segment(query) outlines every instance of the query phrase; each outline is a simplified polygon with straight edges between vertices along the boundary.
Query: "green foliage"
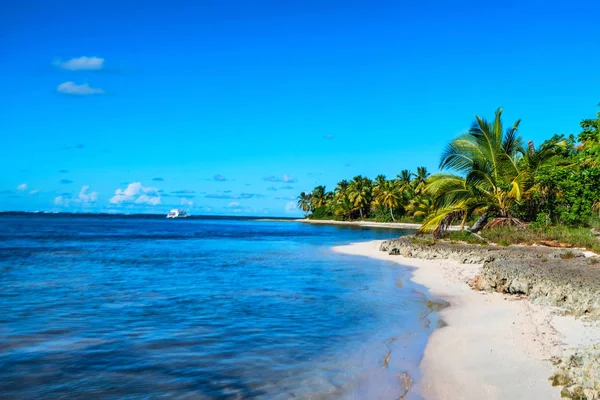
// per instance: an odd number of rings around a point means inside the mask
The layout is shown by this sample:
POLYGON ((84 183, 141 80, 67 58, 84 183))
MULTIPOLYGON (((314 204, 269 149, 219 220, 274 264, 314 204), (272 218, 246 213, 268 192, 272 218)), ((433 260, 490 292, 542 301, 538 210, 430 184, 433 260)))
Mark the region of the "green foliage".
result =
MULTIPOLYGON (((425 167, 418 167, 416 174, 405 168, 393 180, 379 174, 374 180, 358 175, 351 180, 341 180, 333 192, 327 192, 325 186, 317 186, 310 192, 303 192, 298 197, 298 207, 315 219, 394 221, 424 222, 420 232, 433 232, 437 238, 451 224, 470 225, 475 231, 484 227, 482 234, 486 239, 502 245, 556 241, 600 251, 600 240, 591 233, 589 226, 600 230, 600 111, 595 118, 582 120, 580 135, 554 135, 537 147, 530 140, 527 144, 517 133, 520 120, 505 128, 502 121, 502 109, 498 109, 493 120, 477 117, 468 131, 450 142, 443 153, 439 169, 450 171, 430 176, 425 167)), ((476 242, 476 237, 464 232, 452 232, 447 236, 450 240, 476 242)))
POLYGON ((444 234, 444 238, 450 240, 464 242, 471 244, 483 245, 487 243, 471 233, 467 231, 449 231, 444 234))
POLYGON ((394 222, 392 218, 388 209, 384 206, 380 205, 376 205, 372 214, 372 216, 376 222, 394 222))
POLYGON ((435 198, 436 209, 425 222, 419 232, 433 232, 435 236, 441 234, 451 222, 459 218, 464 222, 473 212, 483 209, 496 211, 501 218, 511 222, 510 207, 519 201, 523 195, 528 178, 527 173, 519 168, 518 161, 523 152, 522 139, 516 134, 521 120, 516 121, 505 130, 501 119, 502 109, 497 109, 493 122, 477 116, 469 131, 450 142, 442 155, 440 169, 447 169, 455 172, 455 174, 441 174, 433 177, 426 191, 435 198))
POLYGON ((547 242, 561 243, 571 245, 575 247, 588 249, 595 252, 600 253, 600 240, 593 234, 589 228, 581 227, 570 227, 560 225, 541 228, 530 227, 522 229, 511 227, 501 227, 485 229, 480 233, 482 237, 491 242, 500 244, 503 242, 507 244, 525 244, 529 245, 547 242))
POLYGON ((317 220, 322 219, 331 219, 332 216, 328 211, 326 206, 320 206, 313 210, 313 211, 309 218, 317 220))
POLYGON ((528 201, 519 206, 527 211, 522 215, 526 218, 531 218, 533 213, 538 224, 544 221, 548 224, 563 224, 574 226, 583 224, 591 218, 594 205, 600 198, 600 167, 588 166, 578 166, 567 168, 552 165, 541 167, 535 177, 535 186, 528 201))

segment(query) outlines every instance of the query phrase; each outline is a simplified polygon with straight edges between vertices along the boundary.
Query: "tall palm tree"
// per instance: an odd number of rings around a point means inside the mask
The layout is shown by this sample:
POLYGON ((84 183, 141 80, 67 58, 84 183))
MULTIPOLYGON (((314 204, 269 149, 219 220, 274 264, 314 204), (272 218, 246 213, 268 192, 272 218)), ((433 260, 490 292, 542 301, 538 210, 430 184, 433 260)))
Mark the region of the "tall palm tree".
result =
POLYGON ((373 183, 375 187, 378 187, 386 184, 387 180, 386 181, 386 176, 382 174, 380 174, 375 178, 374 183, 373 183))
POLYGON ((424 191, 426 186, 427 180, 430 175, 430 173, 428 172, 426 167, 419 167, 417 168, 417 172, 415 175, 415 179, 413 180, 414 190, 417 195, 421 195, 424 191))
POLYGON ((297 205, 305 214, 306 217, 311 208, 311 195, 304 192, 301 192, 297 199, 298 200, 297 205))
POLYGON ((405 191, 410 188, 412 182, 412 178, 414 174, 408 170, 402 170, 400 174, 397 175, 397 184, 401 191, 405 191))
POLYGON ((298 198, 298 208, 304 211, 304 216, 306 217, 307 216, 309 211, 310 211, 310 193, 306 195, 306 192, 302 192, 298 198))
POLYGON ((312 210, 314 210, 325 205, 327 200, 327 196, 325 188, 325 186, 316 186, 311 193, 310 202, 311 200, 311 206, 312 210))
POLYGON ((408 215, 416 219, 421 219, 435 212, 435 204, 432 197, 428 196, 420 196, 416 198, 411 200, 405 207, 408 215))
POLYGON ((359 175, 354 177, 350 183, 348 189, 348 196, 354 207, 359 209, 361 220, 364 216, 363 209, 369 205, 371 200, 371 189, 370 180, 359 175))
POLYGON ((373 191, 374 193, 375 202, 382 205, 386 207, 390 210, 390 215, 393 221, 395 221, 393 211, 394 207, 398 206, 399 202, 399 195, 397 187, 395 186, 393 182, 387 181, 384 180, 381 184, 377 185, 373 191))
POLYGON ((334 191, 336 197, 341 197, 346 196, 347 191, 349 186, 349 182, 347 180, 343 180, 339 182, 338 183, 334 191))
POLYGON ((510 207, 521 198, 525 190, 526 175, 518 166, 519 159, 524 153, 521 138, 516 134, 521 120, 516 121, 512 126, 504 130, 501 117, 503 109, 499 108, 495 114, 495 119, 490 122, 483 118, 476 116, 471 128, 464 134, 450 142, 442 156, 440 169, 454 171, 459 175, 439 175, 426 189, 436 200, 436 212, 426 220, 420 231, 432 231, 438 236, 455 218, 462 217, 464 223, 470 214, 478 210, 484 211, 482 217, 471 229, 476 230, 484 226, 490 212, 495 212, 499 216, 494 223, 520 223, 510 215, 510 207))

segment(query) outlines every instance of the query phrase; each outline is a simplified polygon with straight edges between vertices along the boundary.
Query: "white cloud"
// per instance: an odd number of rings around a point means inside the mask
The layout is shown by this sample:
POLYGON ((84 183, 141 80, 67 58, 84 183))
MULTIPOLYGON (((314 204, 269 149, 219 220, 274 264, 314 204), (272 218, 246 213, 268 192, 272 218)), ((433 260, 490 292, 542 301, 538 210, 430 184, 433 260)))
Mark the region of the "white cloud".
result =
POLYGON ((38 190, 32 190, 28 193, 32 195, 37 193, 40 191, 38 190))
POLYGON ((285 212, 288 213, 296 212, 298 210, 297 207, 296 203, 292 202, 294 201, 290 201, 286 204, 285 208, 285 212))
POLYGON ((145 187, 139 182, 132 182, 124 189, 117 189, 114 196, 108 201, 112 204, 118 204, 129 203, 142 204, 157 205, 161 203, 160 195, 158 195, 158 189, 149 187, 145 187))
POLYGON ((54 200, 54 204, 58 206, 68 206, 70 203, 70 199, 66 198, 62 196, 57 196, 54 200))
POLYGON ((73 198, 68 194, 57 196, 54 200, 54 204, 58 206, 68 207, 75 204, 85 205, 96 202, 98 198, 98 193, 94 191, 90 191, 90 185, 84 185, 77 196, 73 198))
POLYGON ((104 59, 97 57, 89 57, 84 56, 77 58, 73 58, 67 61, 62 62, 60 59, 54 61, 52 64, 60 68, 73 71, 78 70, 100 70, 104 68, 104 59))
POLYGON ((292 177, 287 174, 284 174, 282 178, 275 176, 269 176, 264 178, 265 181, 274 182, 281 182, 292 183, 296 182, 296 179, 292 177))
POLYGON ((98 193, 94 191, 95 192, 88 192, 91 186, 87 185, 82 187, 80 191, 77 199, 83 203, 88 203, 97 201, 98 195, 98 193))
POLYGON ((72 81, 68 81, 58 85, 57 90, 60 93, 85 96, 85 95, 102 94, 104 93, 104 90, 97 88, 91 87, 88 83, 84 83, 80 85, 77 84, 72 81))
POLYGON ((189 207, 193 207, 194 203, 194 201, 192 201, 186 198, 181 198, 181 205, 189 207))
POLYGON ((229 203, 228 207, 232 208, 239 207, 240 205, 240 203, 238 202, 233 202, 229 203))
POLYGON ((141 194, 135 201, 135 204, 142 204, 157 205, 161 203, 161 198, 158 196, 149 196, 145 194, 141 194))
POLYGON ((26 183, 22 183, 24 184, 21 184, 17 186, 17 190, 22 191, 28 190, 27 189, 28 185, 26 183))

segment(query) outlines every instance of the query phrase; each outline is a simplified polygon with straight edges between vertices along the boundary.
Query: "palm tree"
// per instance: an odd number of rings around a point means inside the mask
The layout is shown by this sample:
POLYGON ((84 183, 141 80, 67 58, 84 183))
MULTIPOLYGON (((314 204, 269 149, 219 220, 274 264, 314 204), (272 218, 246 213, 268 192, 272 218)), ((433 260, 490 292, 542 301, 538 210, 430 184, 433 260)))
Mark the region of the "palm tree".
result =
POLYGON ((504 130, 501 118, 502 112, 501 108, 496 111, 494 122, 490 122, 483 118, 476 116, 471 128, 464 134, 450 142, 443 154, 440 166, 440 170, 452 170, 460 175, 441 175, 435 178, 427 188, 427 192, 433 195, 436 201, 436 212, 428 218, 421 229, 422 232, 433 230, 435 236, 439 236, 452 221, 461 216, 464 222, 475 211, 483 211, 482 218, 471 228, 474 232, 484 227, 490 212, 496 212, 499 217, 493 223, 521 223, 510 214, 510 207, 521 198, 525 190, 526 174, 518 168, 518 161, 524 152, 521 138, 516 134, 521 120, 516 121, 510 128, 504 130))
POLYGON ((364 218, 363 209, 369 205, 371 200, 371 189, 370 180, 359 175, 353 178, 349 185, 348 190, 348 196, 354 207, 359 209, 361 219, 364 218))
POLYGON ((347 180, 343 180, 339 182, 338 183, 334 191, 336 197, 341 197, 345 196, 349 186, 349 182, 347 180))
POLYGON ((297 205, 305 214, 306 217, 311 208, 311 194, 306 194, 305 192, 301 192, 297 199, 298 199, 297 205))
POLYGON ((381 174, 377 176, 374 181, 374 186, 377 187, 381 186, 385 184, 386 184, 387 180, 386 181, 386 176, 382 174, 381 174))
POLYGON ((416 219, 421 219, 431 214, 435 211, 435 204, 432 197, 428 196, 420 196, 411 200, 405 207, 408 215, 416 219))
POLYGON ((336 198, 335 203, 335 209, 334 214, 340 216, 350 217, 353 210, 354 209, 353 205, 348 196, 341 196, 338 198, 336 198))
POLYGON ((419 195, 423 194, 424 191, 426 186, 427 179, 430 175, 430 173, 428 172, 426 167, 418 167, 413 182, 415 194, 419 195))
POLYGON ((401 191, 405 191, 410 188, 412 180, 412 178, 414 174, 412 173, 408 170, 404 170, 399 174, 397 176, 397 184, 401 191))
POLYGON ((325 205, 327 200, 327 196, 325 188, 325 186, 318 186, 313 189, 310 199, 311 204, 311 208, 313 211, 316 209, 325 205))
POLYGON ((383 180, 383 182, 375 187, 374 192, 375 202, 389 208, 391 217, 394 222, 395 220, 393 212, 393 208, 397 206, 399 198, 398 190, 393 182, 383 180))

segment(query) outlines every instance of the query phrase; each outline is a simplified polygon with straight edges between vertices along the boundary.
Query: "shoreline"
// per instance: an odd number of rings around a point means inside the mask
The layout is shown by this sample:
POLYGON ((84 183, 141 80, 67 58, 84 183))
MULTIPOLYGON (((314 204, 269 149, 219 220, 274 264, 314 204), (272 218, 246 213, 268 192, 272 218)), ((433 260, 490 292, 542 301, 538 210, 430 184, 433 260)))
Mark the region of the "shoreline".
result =
MULTIPOLYGON (((322 225, 340 225, 364 227, 375 228, 397 229, 418 230, 421 228, 422 224, 418 223, 389 222, 361 221, 358 220, 354 221, 321 220, 301 219, 291 220, 293 221, 302 223, 322 225)), ((450 231, 457 231, 461 230, 461 226, 449 226, 447 230, 450 231)))
POLYGON ((493 292, 475 291, 467 283, 480 274, 482 264, 464 264, 455 260, 410 258, 379 251, 379 247, 383 241, 372 241, 334 247, 333 251, 346 254, 366 257, 392 262, 401 266, 413 268, 411 280, 428 288, 432 295, 450 303, 450 307, 442 309, 439 315, 447 325, 434 331, 429 338, 420 367, 422 380, 414 386, 413 391, 428 400, 529 398, 527 399, 560 399, 562 386, 552 386, 550 379, 559 368, 550 361, 571 353, 578 348, 600 342, 600 328, 596 323, 586 327, 585 322, 572 316, 560 316, 553 312, 553 308, 533 303, 525 297, 493 292))
POLYGON ((405 229, 418 230, 421 226, 421 224, 411 223, 407 223, 393 222, 389 223, 369 221, 347 221, 325 220, 298 219, 293 222, 298 222, 312 224, 337 225, 341 225, 377 228, 400 229, 405 229))

